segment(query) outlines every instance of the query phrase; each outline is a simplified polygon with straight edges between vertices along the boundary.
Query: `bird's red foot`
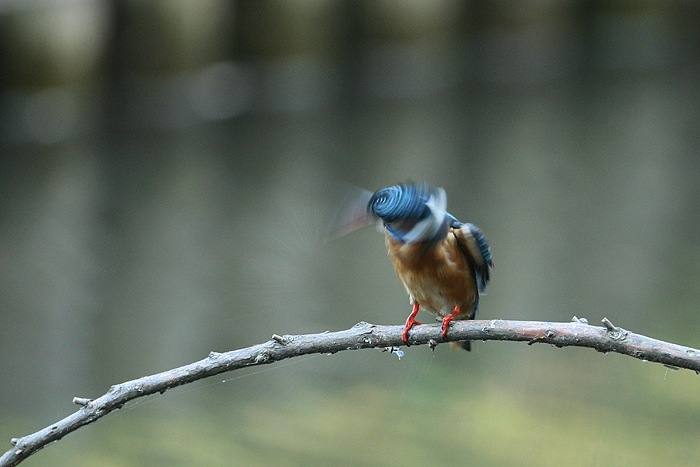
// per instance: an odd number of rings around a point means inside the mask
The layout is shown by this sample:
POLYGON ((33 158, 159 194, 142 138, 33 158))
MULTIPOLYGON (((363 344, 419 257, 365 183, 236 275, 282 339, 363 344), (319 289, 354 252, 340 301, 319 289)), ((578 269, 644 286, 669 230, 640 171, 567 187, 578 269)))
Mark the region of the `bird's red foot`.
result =
POLYGON ((412 312, 408 317, 405 324, 404 329, 402 333, 402 339, 404 343, 408 345, 408 333, 412 327, 416 324, 420 325, 422 323, 414 319, 419 311, 419 306, 417 302, 414 302, 412 312))
POLYGON ((461 311, 459 306, 455 306, 452 313, 449 314, 445 316, 442 320, 442 324, 441 328, 442 332, 442 336, 445 337, 447 333, 449 325, 449 324, 456 316, 460 314, 461 311))

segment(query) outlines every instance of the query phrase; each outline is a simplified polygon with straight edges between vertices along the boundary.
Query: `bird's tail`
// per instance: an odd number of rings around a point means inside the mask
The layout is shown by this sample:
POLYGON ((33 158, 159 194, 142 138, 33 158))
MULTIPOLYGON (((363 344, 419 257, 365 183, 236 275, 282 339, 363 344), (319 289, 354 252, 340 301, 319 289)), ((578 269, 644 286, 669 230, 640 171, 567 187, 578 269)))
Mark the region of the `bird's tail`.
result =
POLYGON ((462 349, 466 351, 471 351, 471 341, 469 340, 464 340, 466 341, 450 342, 449 344, 452 350, 457 350, 462 349))
MULTIPOLYGON (((449 342, 450 347, 453 351, 457 350, 462 349, 466 351, 471 351, 471 340, 465 340, 463 341, 449 342)), ((476 316, 476 305, 467 319, 470 320, 474 320, 476 316)))

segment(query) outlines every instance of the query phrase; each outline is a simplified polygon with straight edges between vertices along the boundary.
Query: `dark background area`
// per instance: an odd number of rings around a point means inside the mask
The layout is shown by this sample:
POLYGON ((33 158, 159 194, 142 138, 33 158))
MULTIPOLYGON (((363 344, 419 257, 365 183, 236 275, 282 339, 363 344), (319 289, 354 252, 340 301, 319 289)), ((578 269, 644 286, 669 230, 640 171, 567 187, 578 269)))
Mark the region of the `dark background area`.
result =
MULTIPOLYGON (((488 295, 481 301, 480 318, 568 321, 576 314, 597 325, 604 316, 625 329, 700 348, 700 231, 698 159, 700 144, 700 9, 695 2, 395 1, 65 1, 3 2, 0 6, 0 389, 0 440, 25 435, 75 411, 72 397, 98 397, 114 384, 202 359, 211 351, 226 351, 263 342, 273 335, 341 330, 361 321, 401 325, 411 310, 386 256, 382 235, 370 228, 332 242, 325 241, 338 187, 347 182, 372 190, 412 178, 446 188, 450 212, 485 229, 497 263, 488 295)), ((698 375, 617 355, 510 343, 475 342, 471 354, 412 346, 402 360, 376 350, 307 357, 216 377, 134 403, 33 456, 25 465, 696 465, 700 461, 698 375)))

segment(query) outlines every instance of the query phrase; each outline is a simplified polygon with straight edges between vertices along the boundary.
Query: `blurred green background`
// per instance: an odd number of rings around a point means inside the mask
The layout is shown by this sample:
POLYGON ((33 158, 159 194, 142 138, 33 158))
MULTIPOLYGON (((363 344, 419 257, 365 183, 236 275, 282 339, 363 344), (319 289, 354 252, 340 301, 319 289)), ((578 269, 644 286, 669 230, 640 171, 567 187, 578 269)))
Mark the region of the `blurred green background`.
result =
MULTIPOLYGON (((346 181, 371 190, 411 178, 446 187, 450 212, 483 228, 492 244, 496 267, 488 295, 482 299, 480 318, 569 321, 574 314, 596 324, 605 316, 625 329, 700 348, 700 186, 700 8, 696 2, 385 1, 41 1, 0 3, 0 440, 27 435, 76 410, 71 397, 98 397, 114 384, 270 339, 270 335, 345 329, 360 321, 401 325, 409 312, 407 297, 395 277, 379 233, 370 228, 330 243, 324 241, 336 186, 346 181)), ((700 380, 694 373, 584 349, 477 341, 471 354, 412 346, 403 359, 373 350, 303 358, 227 374, 138 401, 34 455, 25 466, 230 465, 697 465, 700 461, 700 380)))

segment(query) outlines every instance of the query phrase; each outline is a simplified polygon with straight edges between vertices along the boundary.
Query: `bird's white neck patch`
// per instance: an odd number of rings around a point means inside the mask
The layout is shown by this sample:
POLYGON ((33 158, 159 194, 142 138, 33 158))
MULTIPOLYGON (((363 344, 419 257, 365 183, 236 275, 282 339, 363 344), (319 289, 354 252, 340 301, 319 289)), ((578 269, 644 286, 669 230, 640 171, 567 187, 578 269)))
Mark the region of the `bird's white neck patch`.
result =
POLYGON ((430 210, 430 214, 424 219, 419 222, 401 238, 405 243, 415 243, 434 239, 442 227, 445 219, 446 207, 446 194, 444 188, 437 188, 431 196, 426 204, 430 210))

